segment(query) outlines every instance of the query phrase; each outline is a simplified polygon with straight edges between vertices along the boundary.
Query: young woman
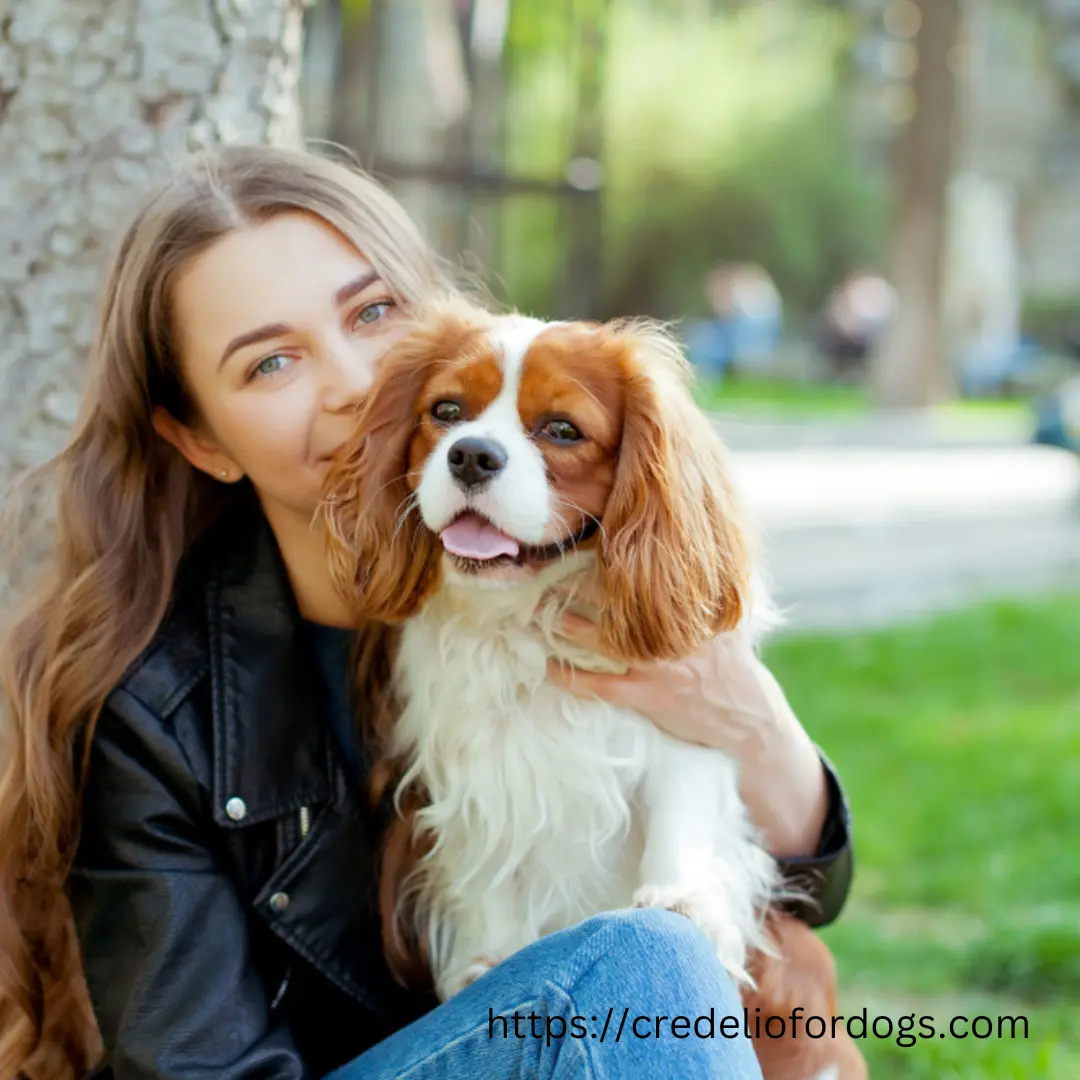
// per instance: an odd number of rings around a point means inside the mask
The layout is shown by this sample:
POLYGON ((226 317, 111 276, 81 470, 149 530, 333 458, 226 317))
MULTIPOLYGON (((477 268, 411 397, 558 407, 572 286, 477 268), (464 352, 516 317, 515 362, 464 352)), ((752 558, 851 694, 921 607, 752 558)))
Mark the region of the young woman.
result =
MULTIPOLYGON (((667 912, 614 912, 546 938, 506 961, 444 1006, 393 984, 381 955, 371 862, 380 832, 362 794, 367 763, 350 704, 349 615, 333 591, 313 515, 328 459, 344 439, 382 353, 402 330, 401 310, 450 286, 402 210, 379 187, 340 164, 277 149, 233 148, 196 159, 150 197, 127 231, 107 273, 83 410, 67 448, 48 466, 59 491, 59 520, 44 577, 0 643, 4 737, 0 783, 0 1076, 52 1080, 84 1075, 96 1064, 117 1080, 221 1078, 387 1077, 760 1076, 749 1042, 720 1034, 721 1017, 740 1012, 734 989, 691 923, 667 912), (717 1018, 715 1038, 620 1039, 601 1031, 608 1009, 637 1014, 717 1018)), ((579 675, 578 690, 630 700, 657 723, 688 739, 732 747, 744 760, 746 799, 773 850, 816 891, 800 915, 817 926, 836 918, 852 875, 847 812, 836 778, 805 734, 769 673, 752 657, 726 654, 720 642, 700 655, 623 679, 579 675)))

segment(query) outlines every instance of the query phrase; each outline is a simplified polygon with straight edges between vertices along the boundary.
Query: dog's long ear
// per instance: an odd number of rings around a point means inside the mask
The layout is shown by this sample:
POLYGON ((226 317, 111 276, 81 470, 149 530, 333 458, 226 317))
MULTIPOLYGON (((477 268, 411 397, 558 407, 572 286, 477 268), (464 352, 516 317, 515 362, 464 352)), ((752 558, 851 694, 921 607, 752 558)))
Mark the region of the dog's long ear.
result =
POLYGON ((413 615, 437 583, 440 549, 437 538, 425 527, 414 505, 409 480, 411 442, 418 423, 417 402, 436 365, 447 358, 456 338, 467 333, 467 325, 452 313, 436 311, 423 319, 383 357, 377 379, 366 398, 351 437, 338 454, 325 482, 320 512, 327 526, 330 565, 336 588, 351 602, 358 617, 393 624, 413 615))
POLYGON ((395 624, 414 613, 432 585, 438 564, 437 541, 425 528, 412 507, 407 479, 410 443, 416 423, 415 404, 431 369, 428 344, 423 338, 410 336, 391 350, 359 414, 357 425, 327 476, 321 510, 327 528, 329 561, 336 588, 351 602, 358 617, 395 624))
POLYGON ((626 337, 623 433, 613 487, 604 512, 600 564, 605 603, 599 627, 606 647, 625 660, 669 659, 690 654, 715 633, 733 628, 741 618, 749 576, 748 541, 730 481, 725 449, 717 432, 693 400, 689 390, 690 370, 677 342, 656 325, 637 320, 623 325, 618 332, 626 337))

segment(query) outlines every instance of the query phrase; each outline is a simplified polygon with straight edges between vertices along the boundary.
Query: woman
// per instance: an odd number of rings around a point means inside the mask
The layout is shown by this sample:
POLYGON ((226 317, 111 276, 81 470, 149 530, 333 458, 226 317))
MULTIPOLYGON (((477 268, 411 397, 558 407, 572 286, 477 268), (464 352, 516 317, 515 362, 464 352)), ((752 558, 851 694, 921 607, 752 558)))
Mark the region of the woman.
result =
MULTIPOLYGON (((198 159, 148 199, 124 237, 108 272, 82 414, 67 449, 49 466, 59 485, 59 527, 45 577, 0 647, 7 744, 0 802, 0 1074, 41 1080, 81 1075, 105 1051, 104 1074, 120 1080, 178 1077, 253 1078, 437 1076, 554 1076, 759 1075, 746 1039, 626 1041, 580 1038, 516 1038, 489 1018, 515 1010, 556 1019, 618 1007, 663 1015, 738 1012, 734 990, 690 922, 668 913, 611 913, 535 943, 442 1007, 391 982, 379 946, 371 861, 379 830, 362 797, 366 762, 349 699, 348 613, 331 586, 320 535, 310 525, 327 461, 344 438, 382 352, 402 331, 401 309, 450 286, 401 209, 378 187, 340 165, 280 149, 234 148, 198 159)), ((846 809, 838 786, 765 669, 750 658, 728 657, 720 647, 625 679, 578 675, 577 690, 631 699, 648 716, 683 737, 730 746, 745 760, 746 799, 774 852, 815 873, 817 902, 802 914, 819 925, 836 917, 851 878, 846 809)))

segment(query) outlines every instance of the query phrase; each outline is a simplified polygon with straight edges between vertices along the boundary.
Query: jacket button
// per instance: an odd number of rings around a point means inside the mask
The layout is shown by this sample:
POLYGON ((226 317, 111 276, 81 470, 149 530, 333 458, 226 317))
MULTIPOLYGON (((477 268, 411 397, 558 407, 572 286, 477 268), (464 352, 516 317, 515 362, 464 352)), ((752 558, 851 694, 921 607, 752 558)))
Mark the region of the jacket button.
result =
POLYGON ((238 797, 232 797, 225 803, 225 811, 227 816, 234 821, 241 821, 247 816, 247 808, 244 800, 238 797))
POLYGON ((269 899, 269 906, 276 912, 280 913, 285 911, 288 907, 290 903, 290 898, 288 894, 284 892, 275 892, 269 899))

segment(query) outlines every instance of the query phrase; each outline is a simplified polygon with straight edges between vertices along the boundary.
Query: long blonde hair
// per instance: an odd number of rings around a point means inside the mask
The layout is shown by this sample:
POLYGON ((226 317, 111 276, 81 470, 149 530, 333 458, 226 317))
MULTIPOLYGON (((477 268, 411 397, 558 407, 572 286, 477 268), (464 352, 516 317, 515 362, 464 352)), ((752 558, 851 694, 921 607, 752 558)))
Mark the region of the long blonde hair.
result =
MULTIPOLYGON (((194 416, 172 345, 170 294, 173 282, 188 262, 229 233, 285 211, 309 211, 337 230, 364 254, 399 301, 407 304, 450 289, 448 277, 401 207, 374 182, 346 165, 309 154, 263 147, 231 147, 195 157, 152 195, 128 228, 107 269, 81 413, 65 449, 26 479, 20 491, 40 490, 43 482, 55 495, 55 523, 47 558, 0 639, 0 1077, 63 1080, 83 1075, 101 1054, 100 1040, 86 993, 65 886, 79 831, 78 767, 107 694, 151 641, 166 611, 181 556, 234 493, 193 469, 153 431, 152 412, 158 404, 186 423, 194 416)), ((12 497, 9 516, 21 505, 12 497)))

